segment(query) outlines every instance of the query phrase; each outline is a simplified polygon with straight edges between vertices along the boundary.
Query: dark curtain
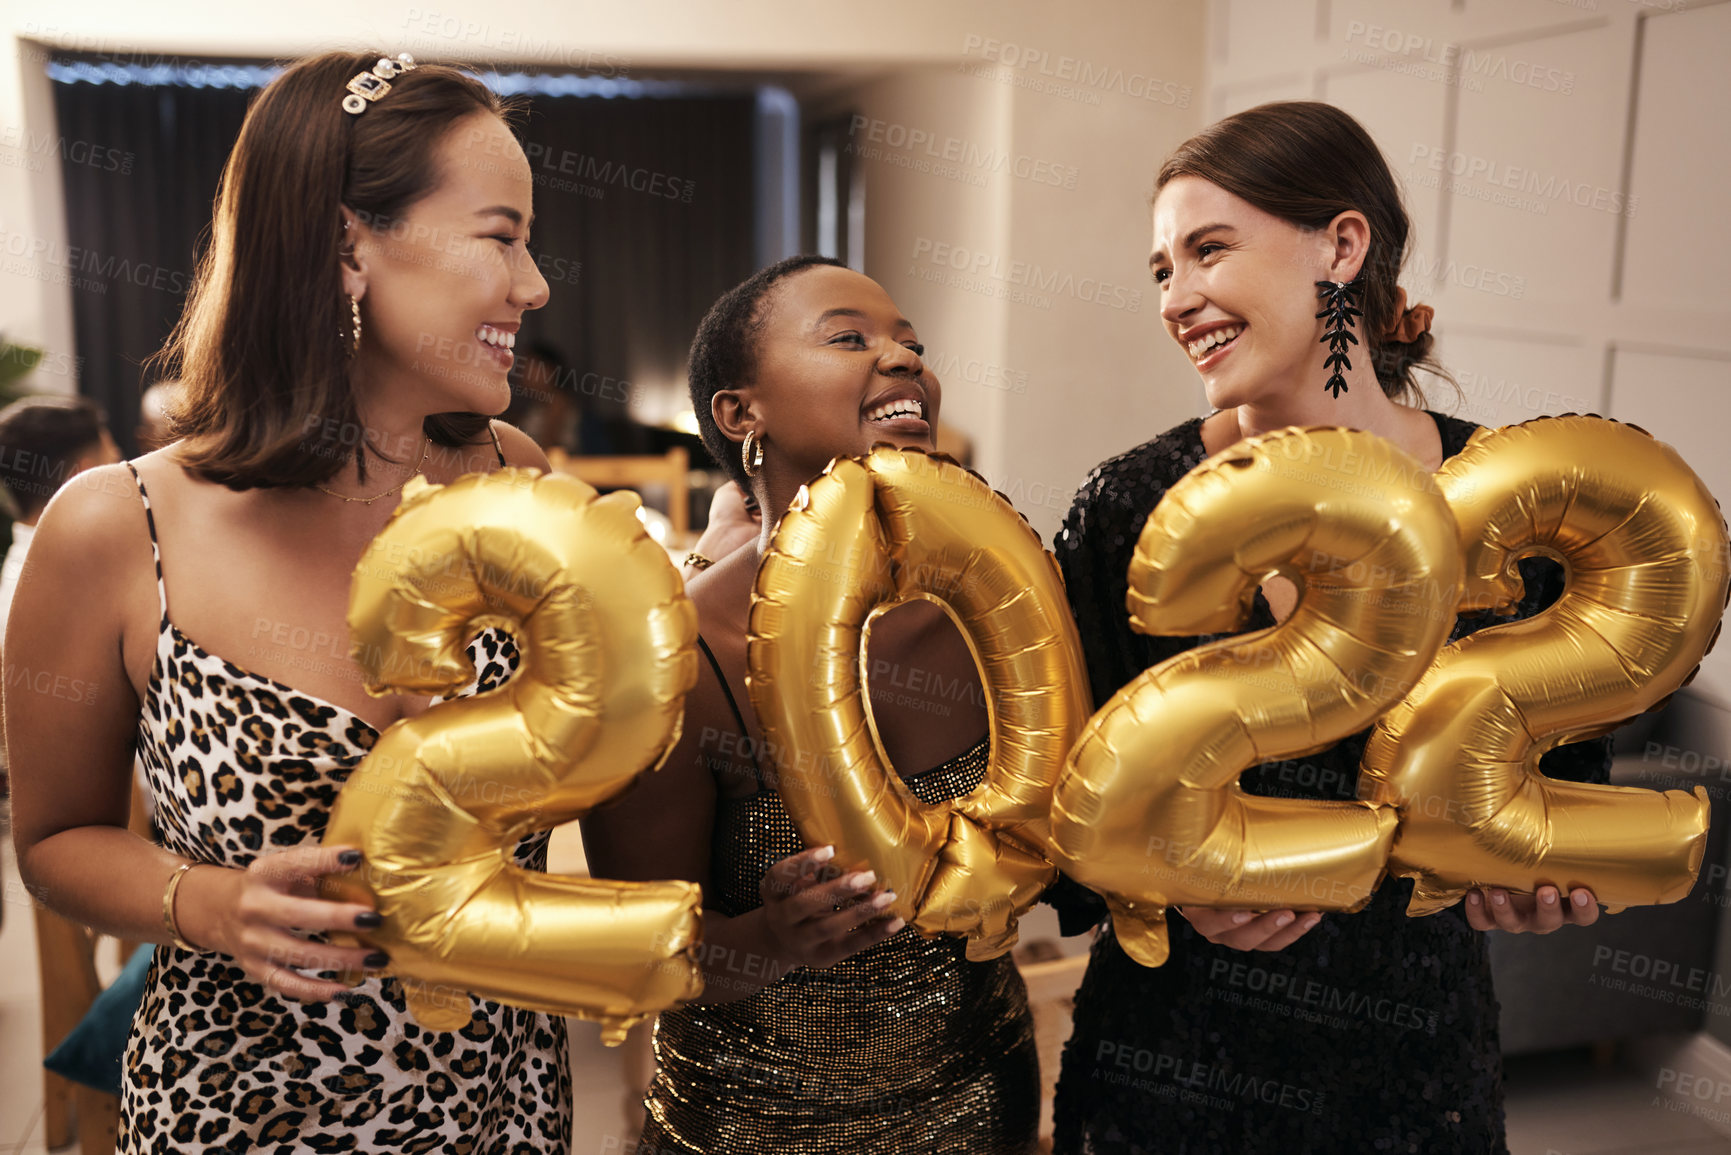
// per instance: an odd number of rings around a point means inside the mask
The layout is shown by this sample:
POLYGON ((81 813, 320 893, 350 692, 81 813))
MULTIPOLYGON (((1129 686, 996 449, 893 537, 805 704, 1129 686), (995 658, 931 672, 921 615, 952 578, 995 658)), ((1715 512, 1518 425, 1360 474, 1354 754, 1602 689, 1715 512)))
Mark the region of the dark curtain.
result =
POLYGON ((754 272, 754 96, 716 98, 534 98, 523 136, 536 181, 533 244, 552 288, 548 306, 524 319, 525 339, 546 342, 557 350, 566 370, 561 379, 585 414, 602 417, 636 443, 612 445, 615 451, 652 451, 650 433, 620 425, 631 391, 682 388, 689 345, 699 321, 718 295, 754 272), (582 263, 572 283, 572 265, 582 263))
MULTIPOLYGON (((622 422, 631 390, 672 390, 683 384, 686 353, 697 324, 716 296, 753 272, 754 95, 710 97, 532 97, 523 133, 536 178, 533 246, 552 290, 548 307, 526 318, 522 340, 554 347, 565 367, 558 381, 582 410, 617 425, 615 452, 659 449, 658 435, 622 422)), ((254 90, 56 82, 57 130, 67 139, 119 149, 128 171, 63 159, 77 352, 84 360, 80 391, 105 406, 122 447, 133 453, 143 361, 159 349, 181 313, 221 171, 254 90)))
POLYGON ((252 90, 56 82, 54 86, 58 131, 68 143, 62 166, 68 237, 67 272, 71 278, 76 349, 83 362, 79 390, 105 408, 117 441, 129 456, 136 451, 135 435, 144 362, 161 347, 179 317, 191 282, 200 239, 208 228, 222 167, 239 131, 252 90))

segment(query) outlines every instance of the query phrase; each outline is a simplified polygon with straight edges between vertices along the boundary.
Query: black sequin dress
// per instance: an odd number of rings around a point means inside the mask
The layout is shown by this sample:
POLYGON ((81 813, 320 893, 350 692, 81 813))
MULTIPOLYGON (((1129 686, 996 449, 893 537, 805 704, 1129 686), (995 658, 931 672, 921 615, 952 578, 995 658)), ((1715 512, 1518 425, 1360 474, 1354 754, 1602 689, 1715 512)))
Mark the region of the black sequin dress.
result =
MULTIPOLYGON (((1161 968, 1144 968, 1125 955, 1109 929, 1097 939, 1080 991, 1056 1092, 1057 1154, 1241 1155, 1306 1152, 1415 1152, 1460 1155, 1505 1152, 1498 1014, 1483 934, 1470 929, 1459 906, 1427 918, 1406 917, 1411 880, 1389 878, 1362 913, 1330 915, 1283 952, 1244 952, 1208 943, 1176 911, 1169 916, 1171 956, 1161 968)), ((1129 561, 1144 521, 1166 491, 1206 456, 1198 418, 1101 465, 1083 484, 1056 544, 1099 706, 1145 669, 1213 637, 1149 637, 1131 633, 1125 609, 1129 561)), ((1368 729, 1317 755, 1251 768, 1241 779, 1247 793, 1286 797, 1352 799, 1368 729)), ((1604 739, 1557 748, 1541 764, 1552 777, 1603 783, 1609 770, 1609 744, 1604 739)), ((1049 895, 1069 934, 1097 923, 1106 912, 1098 897, 1065 878, 1049 895)), ((1528 592, 1520 616, 1534 614, 1561 593, 1562 570, 1552 562, 1522 562, 1528 592)), ((1434 413, 1446 457, 1459 453, 1476 426, 1434 413)), ((1462 614, 1453 635, 1459 637, 1507 618, 1462 614)), ((1245 632, 1276 624, 1260 594, 1245 632)))
MULTIPOLYGON (((1009 956, 969 963, 961 937, 922 938, 912 927, 825 970, 797 968, 745 998, 726 1003, 692 1005, 660 1014, 654 1038, 658 1069, 647 1096, 648 1116, 638 1155, 820 1155, 929 1155, 1022 1155, 1033 1148, 1040 1105, 1038 1062, 1024 983, 1009 956)), ((734 917, 761 906, 758 883, 769 866, 806 848, 776 791, 762 788, 750 797, 718 799, 706 904, 734 917)), ((983 741, 968 752, 904 781, 917 798, 932 804, 966 794, 984 777, 989 749, 983 741)))

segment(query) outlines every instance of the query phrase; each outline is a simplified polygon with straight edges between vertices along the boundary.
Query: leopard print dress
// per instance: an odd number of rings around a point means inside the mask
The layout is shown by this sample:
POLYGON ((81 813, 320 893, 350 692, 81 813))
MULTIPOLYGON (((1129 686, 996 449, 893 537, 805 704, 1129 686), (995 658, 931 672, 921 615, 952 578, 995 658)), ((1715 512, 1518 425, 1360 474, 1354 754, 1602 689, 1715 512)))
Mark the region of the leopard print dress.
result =
MULTIPOLYGON (((571 1130, 571 1090, 564 1019, 471 998, 471 1022, 456 1032, 427 1031, 412 1021, 397 979, 372 977, 336 1001, 304 1004, 280 999, 249 979, 226 955, 158 946, 126 1048, 119 1151, 123 1153, 254 1152, 449 1152, 476 1155, 567 1155, 571 1130)), ((192 860, 243 869, 261 854, 320 842, 339 789, 379 735, 354 714, 204 651, 171 623, 148 493, 139 479, 153 549, 162 613, 154 664, 140 718, 136 756, 156 800, 155 818, 165 847, 192 860)), ((480 677, 470 693, 492 688, 509 678, 518 657, 507 636, 490 630, 469 647, 480 677)), ((517 846, 517 864, 544 871, 548 836, 540 832, 517 846)))

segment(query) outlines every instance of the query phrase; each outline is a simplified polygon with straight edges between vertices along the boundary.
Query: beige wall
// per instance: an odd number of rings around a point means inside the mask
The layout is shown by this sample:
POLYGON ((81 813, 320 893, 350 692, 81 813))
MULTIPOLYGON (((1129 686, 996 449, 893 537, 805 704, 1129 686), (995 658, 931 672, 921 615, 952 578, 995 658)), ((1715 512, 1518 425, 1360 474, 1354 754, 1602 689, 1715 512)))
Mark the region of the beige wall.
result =
MULTIPOLYGON (((1731 499, 1731 399, 1731 221, 1723 207, 1731 183, 1731 72, 1731 2, 1713 0, 1212 0, 1209 117, 1271 99, 1316 98, 1339 104, 1369 127, 1405 187, 1419 255, 1404 280, 1410 294, 1435 304, 1440 359, 1457 375, 1466 397, 1453 410, 1485 425, 1511 424, 1546 413, 1589 411, 1636 423, 1677 449, 1722 503, 1731 499)), ((1663 787, 1705 784, 1718 800, 1724 779, 1698 767, 1724 765, 1731 748, 1731 645, 1720 639, 1658 744, 1642 748, 1640 779, 1663 787)), ((1663 1052, 1663 1067, 1731 1079, 1731 1050, 1702 1036, 1663 1052)), ((1709 864, 1705 890, 1674 909, 1682 922, 1698 899, 1723 905, 1721 864, 1709 864)), ((1704 1025, 1722 1043, 1731 1043, 1727 1001, 1715 991, 1704 1025)), ((1711 974, 1731 966, 1731 921, 1720 919, 1711 974)), ((1578 991, 1583 1015, 1591 1016, 1596 992, 1578 991)), ((1678 939, 1653 947, 1672 960, 1678 939)))
POLYGON ((1104 457, 1137 444, 1193 412, 1200 394, 1189 366, 1167 348, 1146 270, 1148 191, 1160 157, 1200 126, 1202 8, 1196 4, 1123 5, 1113 18, 1025 36, 994 21, 981 24, 958 61, 886 76, 837 94, 832 104, 865 117, 856 154, 866 173, 866 266, 917 324, 945 388, 944 415, 973 436, 976 467, 1050 539, 1084 473, 1104 457))
MULTIPOLYGON (((1502 425, 1546 413, 1587 410, 1639 424, 1676 448, 1722 501, 1731 499, 1731 398, 1731 220, 1722 209, 1731 169, 1725 126, 1731 119, 1731 3, 1705 0, 1213 0, 1208 105, 1210 119, 1268 99, 1317 98, 1336 103, 1365 122, 1404 184, 1417 235, 1405 282, 1410 294, 1435 305, 1440 358, 1459 378, 1465 401, 1444 406, 1480 423, 1502 425)), ((1719 646, 1695 684, 1700 691, 1731 706, 1731 646, 1719 646)))

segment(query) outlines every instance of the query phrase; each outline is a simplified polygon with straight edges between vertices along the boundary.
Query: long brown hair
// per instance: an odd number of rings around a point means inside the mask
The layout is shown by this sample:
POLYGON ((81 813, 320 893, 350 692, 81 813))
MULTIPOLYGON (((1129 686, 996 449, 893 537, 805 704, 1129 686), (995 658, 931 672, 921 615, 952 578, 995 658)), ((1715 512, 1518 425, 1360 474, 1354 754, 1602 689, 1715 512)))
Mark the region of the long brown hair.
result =
MULTIPOLYGON (((296 62, 268 85, 252 103, 221 178, 208 245, 181 320, 155 361, 186 390, 175 414, 177 430, 186 434, 179 458, 194 474, 236 489, 314 484, 331 478, 351 455, 365 476, 364 439, 350 382, 351 315, 338 260, 344 237, 343 206, 375 230, 389 227, 438 185, 437 149, 451 125, 479 111, 507 118, 512 110, 480 81, 452 67, 426 64, 393 78, 390 91, 356 116, 341 108, 349 79, 378 63, 379 54, 332 52, 296 62)), ((488 428, 486 415, 442 414, 427 418, 424 432, 443 446, 474 444, 488 428)))
POLYGON ((1318 102, 1294 101, 1263 104, 1214 123, 1179 146, 1159 168, 1154 195, 1179 176, 1201 177, 1253 205, 1300 228, 1323 229, 1343 211, 1358 210, 1370 223, 1370 247, 1357 280, 1362 284, 1362 331, 1380 387, 1390 398, 1425 401, 1414 374, 1420 368, 1453 383, 1431 354, 1435 339, 1426 331, 1409 342, 1399 342, 1385 332, 1396 322, 1398 278, 1408 250, 1410 223, 1391 172, 1373 140, 1355 119, 1334 106, 1318 102))

